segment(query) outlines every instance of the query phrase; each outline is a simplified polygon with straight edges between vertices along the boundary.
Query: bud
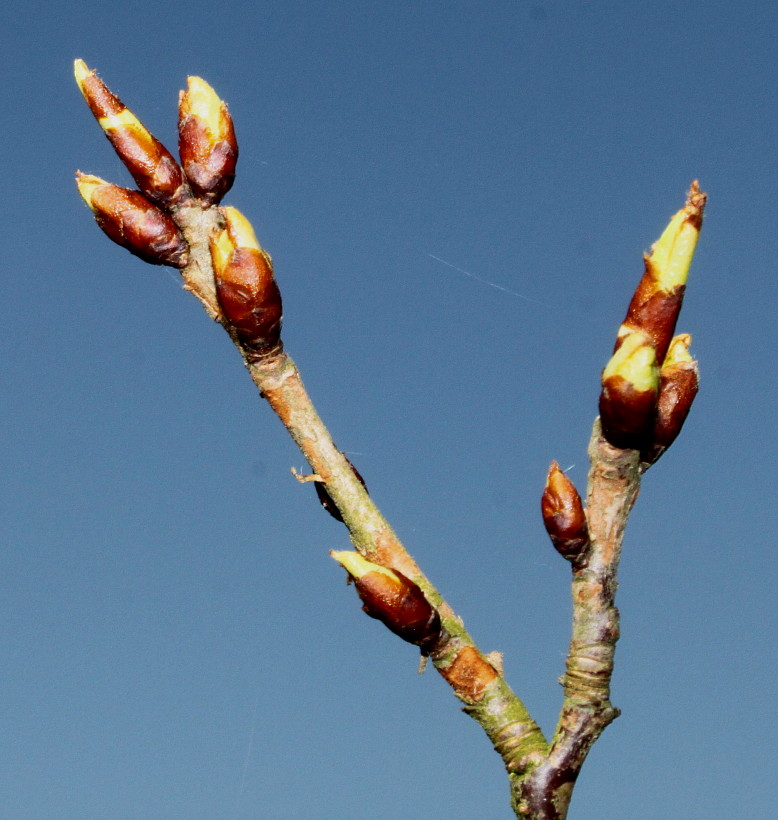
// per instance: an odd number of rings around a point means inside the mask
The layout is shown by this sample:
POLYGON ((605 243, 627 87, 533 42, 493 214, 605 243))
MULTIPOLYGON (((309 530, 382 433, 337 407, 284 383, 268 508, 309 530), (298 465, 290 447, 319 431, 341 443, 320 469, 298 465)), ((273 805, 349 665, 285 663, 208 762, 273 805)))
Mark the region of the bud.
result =
POLYGON ((641 455, 641 460, 646 464, 654 464, 678 436, 687 417, 699 387, 699 374, 698 365, 689 352, 692 337, 688 334, 682 334, 674 337, 660 372, 660 384, 652 443, 641 455))
POLYGON ((425 648, 439 638, 442 628, 439 613, 427 600, 421 588, 400 572, 370 562, 357 552, 349 551, 331 551, 330 555, 344 567, 349 574, 363 603, 362 609, 370 616, 379 620, 405 641, 425 648))
POLYGON ((74 70, 77 83, 90 109, 120 158, 127 168, 142 192, 156 203, 165 206, 175 205, 186 196, 183 172, 175 159, 161 143, 153 137, 137 118, 105 85, 81 59, 75 61, 74 70))
POLYGON ((98 177, 77 172, 76 180, 80 195, 93 212, 97 223, 109 238, 146 262, 183 268, 188 262, 188 246, 183 235, 170 216, 149 202, 140 192, 124 188, 107 182, 98 177))
POLYGON ((188 89, 180 93, 179 108, 179 153, 184 171, 191 188, 197 197, 209 203, 218 203, 233 184, 238 154, 238 148, 232 120, 226 105, 216 94, 209 84, 198 77, 188 77, 188 89))
MULTIPOLYGON (((315 481, 314 485, 317 496, 322 506, 332 517, 343 523, 343 519, 339 509, 327 491, 325 482, 321 481, 315 481)), ((367 489, 365 482, 361 475, 348 458, 342 454, 355 475, 365 489, 367 489)))
POLYGON ((696 179, 691 186, 685 206, 675 215, 649 255, 644 256, 645 272, 632 298, 627 315, 618 335, 617 347, 626 335, 635 330, 641 330, 648 335, 655 350, 658 362, 663 360, 672 337, 681 308, 689 271, 701 228, 706 197, 700 190, 696 179))
POLYGON ((572 562, 576 561, 582 554, 589 541, 587 521, 580 495, 572 482, 560 468, 556 461, 552 461, 541 500, 541 509, 545 527, 554 546, 561 555, 572 562))
POLYGON ((257 351, 266 351, 279 345, 282 315, 281 296, 273 276, 271 259, 260 246, 249 221, 235 208, 224 207, 223 212, 227 228, 216 233, 210 244, 214 270, 217 297, 225 319, 245 347, 257 351))
POLYGON ((610 444, 621 449, 640 449, 645 446, 652 428, 659 385, 659 371, 653 346, 647 336, 638 330, 625 336, 603 371, 599 409, 603 435, 610 444))

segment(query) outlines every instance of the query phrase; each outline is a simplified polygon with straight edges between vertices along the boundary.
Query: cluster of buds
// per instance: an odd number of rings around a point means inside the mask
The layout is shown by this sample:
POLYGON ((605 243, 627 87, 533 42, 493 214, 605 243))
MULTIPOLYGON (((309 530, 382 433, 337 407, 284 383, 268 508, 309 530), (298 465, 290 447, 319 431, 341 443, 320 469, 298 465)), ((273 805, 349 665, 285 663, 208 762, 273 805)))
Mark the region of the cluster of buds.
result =
POLYGON ((685 205, 674 217, 649 254, 644 257, 645 272, 633 296, 625 319, 619 330, 613 355, 603 371, 599 408, 603 436, 615 447, 640 450, 643 464, 652 464, 678 435, 698 389, 698 370, 688 351, 690 340, 689 334, 674 336, 677 319, 681 309, 687 278, 699 235, 706 198, 694 181, 685 205))
MULTIPOLYGON (((234 127, 226 105, 203 79, 189 76, 187 89, 180 93, 178 119, 180 164, 82 60, 75 60, 75 75, 79 88, 96 119, 139 188, 131 191, 90 175, 77 173, 78 191, 94 213, 97 223, 110 238, 147 262, 185 268, 192 257, 181 225, 182 208, 208 209, 218 204, 233 184, 238 153, 234 127)), ((224 324, 246 351, 265 354, 280 347, 281 297, 273 275, 271 257, 260 247, 250 223, 233 207, 220 209, 222 227, 210 239, 216 296, 224 324)))
POLYGON ((589 544, 589 535, 586 515, 581 498, 573 483, 561 469, 556 461, 552 461, 548 473, 544 490, 541 499, 541 509, 544 525, 555 548, 562 556, 575 565, 581 561, 589 544))
POLYGON ((362 608, 369 616, 377 619, 406 642, 419 646, 424 654, 442 635, 442 626, 439 613, 429 602, 420 587, 400 572, 371 562, 358 553, 351 551, 331 551, 330 555, 346 569, 363 604, 362 608))

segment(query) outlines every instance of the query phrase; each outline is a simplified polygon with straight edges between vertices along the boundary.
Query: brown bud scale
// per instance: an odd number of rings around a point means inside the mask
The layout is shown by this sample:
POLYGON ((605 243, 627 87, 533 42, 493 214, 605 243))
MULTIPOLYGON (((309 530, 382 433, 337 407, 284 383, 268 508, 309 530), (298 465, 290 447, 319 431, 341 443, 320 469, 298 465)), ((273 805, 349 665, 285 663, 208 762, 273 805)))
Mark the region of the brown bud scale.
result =
POLYGON ((631 382, 621 376, 617 375, 604 380, 599 403, 599 410, 603 435, 613 446, 623 449, 642 449, 648 442, 653 424, 657 393, 651 390, 637 390, 631 382))
POLYGON ((266 254, 253 248, 235 248, 225 266, 216 273, 215 280, 217 296, 225 318, 234 330, 239 339, 247 348, 258 350, 273 348, 280 344, 280 336, 282 316, 282 302, 280 292, 273 276, 272 266, 266 254))
MULTIPOLYGON (((685 293, 685 285, 678 286, 668 291, 656 287, 655 280, 651 273, 651 260, 645 257, 646 273, 639 284, 630 303, 623 327, 631 331, 640 330, 646 333, 656 351, 657 361, 663 361, 673 336, 685 293)), ((623 330, 616 344, 616 350, 623 339, 623 330)))
POLYGON ((683 361, 662 368, 660 386, 653 434, 650 446, 640 455, 643 463, 654 464, 680 433, 699 389, 699 369, 696 361, 687 362, 683 361))
MULTIPOLYGON (((181 232, 170 216, 152 204, 140 192, 107 183, 95 186, 91 192, 89 204, 93 211, 97 223, 109 238, 148 263, 183 268, 188 262, 188 246, 181 232)), ((89 179, 83 175, 79 179, 89 179)))
POLYGON ((145 195, 160 205, 174 205, 186 196, 183 171, 172 155, 135 117, 118 97, 91 71, 79 78, 79 86, 92 113, 96 117, 116 152, 129 171, 138 186, 145 195))
POLYGON ((578 559, 589 542, 587 521, 580 495, 572 482, 560 468, 557 462, 553 461, 549 469, 547 480, 541 500, 541 510, 545 527, 554 546, 561 555, 572 562, 578 559))
POLYGON ((233 185, 238 155, 238 147, 231 118, 225 116, 225 127, 226 133, 223 138, 214 143, 209 132, 200 119, 194 116, 183 116, 179 122, 179 151, 184 172, 194 194, 199 198, 213 204, 218 203, 233 185))
POLYGON ((397 579, 388 578, 383 572, 370 572, 353 579, 358 593, 363 603, 363 609, 369 616, 379 620, 393 632, 407 642, 424 647, 428 645, 438 638, 441 632, 441 623, 439 613, 427 600, 419 586, 398 571, 392 570, 392 574, 397 579))

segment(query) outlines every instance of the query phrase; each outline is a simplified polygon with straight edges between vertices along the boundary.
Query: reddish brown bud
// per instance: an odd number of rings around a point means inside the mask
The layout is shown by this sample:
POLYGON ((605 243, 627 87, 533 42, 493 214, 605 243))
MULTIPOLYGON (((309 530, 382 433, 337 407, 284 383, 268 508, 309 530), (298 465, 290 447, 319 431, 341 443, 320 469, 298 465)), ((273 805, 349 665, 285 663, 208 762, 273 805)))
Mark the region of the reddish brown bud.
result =
POLYGON ((272 264, 269 255, 260 247, 250 223, 236 208, 226 207, 223 211, 227 227, 211 238, 211 253, 214 269, 217 297, 225 319, 245 347, 255 351, 267 352, 279 346, 282 315, 281 296, 273 276, 272 264))
POLYGON ((688 334, 682 334, 674 337, 660 372, 660 384, 652 443, 640 456, 645 465, 654 464, 668 447, 672 444, 679 434, 687 417, 699 387, 699 374, 698 365, 689 352, 692 337, 688 334))
POLYGON ((74 65, 76 81, 90 109, 120 158, 127 168, 142 192, 149 198, 160 205, 169 206, 180 202, 187 194, 184 184, 183 171, 168 150, 152 136, 133 113, 105 85, 82 60, 76 60, 74 65))
POLYGON ((589 542, 587 521, 580 495, 572 482, 560 468, 556 461, 552 461, 549 469, 545 487, 541 500, 541 509, 545 527, 555 548, 567 560, 574 561, 579 558, 589 542))
POLYGON ((429 603, 420 587, 400 572, 372 563, 358 553, 350 551, 331 551, 330 555, 347 570, 363 603, 363 611, 382 622, 393 632, 405 641, 426 648, 440 636, 442 627, 438 611, 429 603))
POLYGON ((182 165, 192 191, 201 199, 209 203, 218 203, 233 184, 238 154, 238 147, 232 120, 226 105, 216 94, 209 84, 198 77, 188 77, 188 90, 181 92, 179 104, 179 151, 182 165))
POLYGON ((150 264, 168 265, 181 268, 188 263, 188 246, 183 235, 170 216, 148 201, 140 192, 116 186, 97 177, 77 172, 76 180, 80 195, 93 212, 97 223, 109 238, 150 264))
POLYGON ((613 446, 624 449, 642 449, 648 442, 653 426, 656 403, 659 386, 659 373, 654 350, 647 336, 638 330, 625 336, 603 372, 599 409, 603 435, 613 446))
MULTIPOLYGON (((339 509, 327 491, 325 482, 321 481, 315 481, 314 486, 317 496, 321 504, 328 513, 338 521, 343 522, 343 519, 339 509)), ((364 479, 344 453, 344 457, 355 475, 365 489, 367 489, 364 479)))
POLYGON ((661 237, 654 245, 650 254, 644 256, 645 272, 632 298, 626 318, 619 331, 616 348, 625 336, 635 330, 640 330, 647 334, 656 352, 657 361, 663 361, 675 330, 677 319, 681 309, 688 275, 701 227, 706 198, 695 179, 691 186, 685 206, 673 218, 661 237))

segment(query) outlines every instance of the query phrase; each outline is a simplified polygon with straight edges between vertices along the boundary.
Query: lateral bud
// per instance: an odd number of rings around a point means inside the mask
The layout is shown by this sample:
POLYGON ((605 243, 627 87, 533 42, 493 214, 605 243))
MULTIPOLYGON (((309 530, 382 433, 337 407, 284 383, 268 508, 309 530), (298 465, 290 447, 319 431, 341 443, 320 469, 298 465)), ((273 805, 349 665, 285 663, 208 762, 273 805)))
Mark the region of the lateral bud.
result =
POLYGON ((141 191, 150 199, 162 206, 174 206, 189 195, 185 188, 183 171, 173 156, 143 125, 138 119, 124 104, 86 65, 83 60, 76 59, 74 69, 76 81, 90 109, 120 158, 127 168, 141 191))
POLYGON ((98 177, 77 172, 76 181, 81 197, 93 212, 96 222, 109 238, 148 263, 183 268, 188 262, 188 246, 183 235, 170 216, 151 203, 138 191, 127 189, 108 182, 98 177))
POLYGON ((544 490, 541 499, 541 511, 546 530, 556 550, 570 562, 575 563, 583 554, 589 542, 587 519, 581 498, 573 483, 561 469, 556 461, 552 461, 548 473, 544 490))
POLYGON ((658 361, 663 361, 675 330, 677 319, 681 309, 689 271, 700 233, 707 196, 699 190, 696 179, 691 185, 685 206, 675 214, 660 238, 653 246, 650 254, 644 256, 645 272, 633 296, 625 319, 619 331, 616 346, 632 331, 640 330, 648 335, 655 350, 658 361))
POLYGON ((362 608, 369 616, 377 619, 406 642, 420 646, 423 652, 440 637, 442 626, 438 611, 429 603, 420 587, 400 572, 370 562, 357 552, 349 551, 331 551, 330 555, 345 568, 355 585, 358 594, 363 604, 362 608))
POLYGON ((226 227, 211 238, 210 247, 215 277, 216 293, 224 318, 244 347, 255 352, 267 353, 279 347, 282 316, 282 302, 280 293, 274 278, 270 256, 260 247, 250 223, 237 209, 226 206, 223 210, 226 227))
POLYGON ((233 185, 238 154, 238 147, 232 119, 226 105, 207 82, 197 76, 189 76, 187 90, 181 92, 179 100, 179 152, 183 169, 193 193, 200 199, 209 204, 218 203, 233 185))
POLYGON ((621 449, 642 449, 648 443, 653 424, 659 385, 659 368, 657 364, 655 351, 648 336, 640 331, 634 331, 625 336, 603 371, 599 408, 603 435, 610 444, 621 449))
MULTIPOLYGON (((338 521, 343 522, 343 518, 338 508, 326 488, 326 483, 322 481, 314 481, 314 487, 319 501, 324 509, 334 518, 338 521)), ((367 489, 365 481, 359 472, 348 458, 342 454, 356 477, 365 489, 367 489)))
POLYGON ((699 389, 699 371, 698 364, 692 357, 689 351, 692 337, 688 334, 681 334, 673 338, 660 372, 660 384, 654 428, 651 444, 641 454, 641 460, 644 464, 643 469, 656 462, 665 451, 675 441, 683 426, 699 389))

